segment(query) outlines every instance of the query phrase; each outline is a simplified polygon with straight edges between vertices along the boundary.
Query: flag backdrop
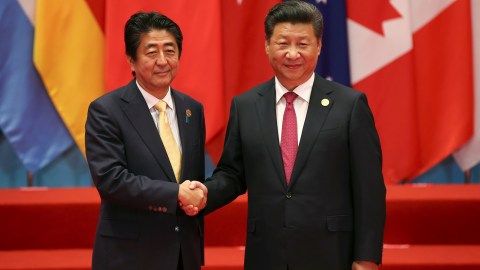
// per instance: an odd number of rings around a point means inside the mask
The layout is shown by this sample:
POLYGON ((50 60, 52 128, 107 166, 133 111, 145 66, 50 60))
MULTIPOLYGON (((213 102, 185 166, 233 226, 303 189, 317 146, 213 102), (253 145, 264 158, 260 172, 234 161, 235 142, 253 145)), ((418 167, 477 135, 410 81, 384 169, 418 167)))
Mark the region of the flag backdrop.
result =
MULTIPOLYGON (((132 77, 126 61, 123 39, 123 26, 130 15, 140 10, 162 12, 177 22, 184 33, 184 48, 180 62, 179 73, 172 86, 204 103, 207 125, 207 150, 215 164, 221 153, 231 98, 274 76, 265 53, 263 21, 267 12, 278 0, 206 0, 202 1, 172 0, 154 1, 96 0, 2 0, 0 4, 0 28, 4 37, 0 43, 0 187, 12 186, 10 172, 16 159, 20 170, 31 172, 37 177, 55 172, 60 180, 55 185, 79 185, 74 179, 89 174, 82 156, 84 127, 87 107, 91 100, 128 82, 132 77)), ((397 183, 428 174, 444 182, 463 182, 463 170, 471 169, 480 159, 480 140, 473 136, 479 125, 475 125, 477 108, 474 99, 475 74, 478 79, 478 51, 472 42, 478 42, 479 4, 472 0, 436 0, 346 1, 308 0, 321 10, 325 18, 325 29, 317 72, 327 78, 361 90, 367 94, 381 139, 384 156, 384 172, 387 183, 397 183)), ((49 184, 38 180, 37 185, 49 184)))

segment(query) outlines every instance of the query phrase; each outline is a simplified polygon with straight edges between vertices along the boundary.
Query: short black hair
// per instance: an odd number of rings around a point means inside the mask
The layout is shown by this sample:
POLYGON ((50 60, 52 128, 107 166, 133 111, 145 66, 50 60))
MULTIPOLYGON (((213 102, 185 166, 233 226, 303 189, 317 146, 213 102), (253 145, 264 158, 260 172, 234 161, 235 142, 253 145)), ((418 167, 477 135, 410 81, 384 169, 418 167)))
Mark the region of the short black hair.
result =
POLYGON ((180 27, 172 20, 163 14, 156 12, 137 12, 131 16, 125 25, 124 34, 124 39, 126 50, 126 54, 136 61, 136 52, 139 45, 140 45, 141 35, 151 32, 153 30, 165 30, 173 35, 176 41, 179 51, 179 59, 181 57, 183 37, 180 27))
POLYGON ((271 8, 266 17, 264 22, 265 34, 265 39, 269 41, 273 33, 274 27, 279 23, 289 22, 292 23, 309 23, 313 25, 315 36, 319 39, 321 39, 323 31, 323 17, 320 11, 312 4, 302 1, 294 0, 289 1, 284 1, 277 4, 271 8))

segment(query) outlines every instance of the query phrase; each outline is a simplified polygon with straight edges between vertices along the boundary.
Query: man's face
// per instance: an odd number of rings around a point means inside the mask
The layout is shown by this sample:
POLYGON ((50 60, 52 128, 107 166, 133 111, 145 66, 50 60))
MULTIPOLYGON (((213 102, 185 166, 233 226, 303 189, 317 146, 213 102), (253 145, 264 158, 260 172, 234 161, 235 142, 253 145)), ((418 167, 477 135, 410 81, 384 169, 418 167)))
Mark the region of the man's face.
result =
POLYGON ((294 88, 308 80, 314 71, 317 63, 321 48, 321 40, 317 39, 314 33, 313 25, 309 24, 298 23, 294 24, 286 22, 276 24, 270 39, 266 41, 266 52, 269 58, 270 63, 280 83, 289 90, 293 90, 294 88))
POLYGON ((165 30, 153 30, 148 33, 141 35, 141 40, 136 52, 137 60, 134 62, 132 58, 128 57, 128 61, 132 71, 135 71, 137 80, 144 89, 154 95, 157 94, 164 95, 177 73, 179 62, 179 53, 178 46, 174 37, 171 33, 165 30))

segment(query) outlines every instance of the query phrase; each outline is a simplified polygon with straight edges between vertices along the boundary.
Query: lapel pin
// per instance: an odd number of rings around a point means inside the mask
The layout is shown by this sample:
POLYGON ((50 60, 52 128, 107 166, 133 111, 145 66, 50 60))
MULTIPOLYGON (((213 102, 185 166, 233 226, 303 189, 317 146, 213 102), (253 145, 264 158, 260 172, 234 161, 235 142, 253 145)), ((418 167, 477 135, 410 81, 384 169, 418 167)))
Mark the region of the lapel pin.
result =
POLYGON ((321 105, 325 107, 329 105, 330 101, 327 99, 322 99, 321 101, 321 105))
POLYGON ((188 124, 190 120, 190 118, 192 114, 190 109, 187 109, 186 112, 186 119, 185 117, 186 124, 188 124))

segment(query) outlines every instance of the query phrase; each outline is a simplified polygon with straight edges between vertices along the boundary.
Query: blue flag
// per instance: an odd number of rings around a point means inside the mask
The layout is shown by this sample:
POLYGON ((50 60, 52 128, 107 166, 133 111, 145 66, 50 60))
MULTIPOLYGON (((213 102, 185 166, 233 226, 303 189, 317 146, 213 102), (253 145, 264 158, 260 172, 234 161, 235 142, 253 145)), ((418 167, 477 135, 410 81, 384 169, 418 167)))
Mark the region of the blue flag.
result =
POLYGON ((324 28, 321 52, 317 66, 316 71, 319 74, 323 77, 345 85, 350 86, 349 58, 348 49, 347 31, 346 8, 345 1, 335 0, 336 1, 320 0, 309 0, 309 2, 315 5, 322 13, 324 17, 324 28))
POLYGON ((1 0, 0 5, 0 33, 2 33, 2 40, 0 44, 0 128, 23 164, 31 172, 35 172, 47 165, 73 144, 72 138, 54 107, 33 64, 33 41, 34 29, 27 17, 16 0, 1 0))

